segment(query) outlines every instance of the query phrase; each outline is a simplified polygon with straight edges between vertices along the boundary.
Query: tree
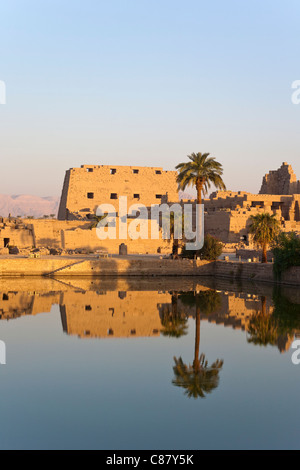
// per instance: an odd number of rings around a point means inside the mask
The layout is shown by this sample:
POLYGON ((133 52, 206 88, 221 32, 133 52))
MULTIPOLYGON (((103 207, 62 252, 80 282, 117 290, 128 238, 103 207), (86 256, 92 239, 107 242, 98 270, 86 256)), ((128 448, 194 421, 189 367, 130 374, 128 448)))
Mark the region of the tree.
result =
POLYGON ((216 189, 227 190, 222 178, 223 172, 222 165, 207 153, 202 154, 201 152, 188 155, 190 161, 185 163, 181 163, 176 166, 176 170, 178 170, 178 175, 177 180, 179 187, 179 189, 184 190, 189 186, 195 186, 197 191, 197 203, 202 205, 202 193, 206 194, 212 183, 216 189))
POLYGON ((95 228, 97 228, 98 224, 104 219, 106 218, 108 214, 106 213, 103 215, 99 216, 93 215, 91 225, 90 223, 89 229, 91 230, 95 228))
POLYGON ((184 214, 177 214, 176 212, 172 212, 169 214, 164 214, 162 221, 162 225, 163 233, 164 237, 168 239, 168 241, 173 243, 172 254, 174 259, 178 259, 179 247, 179 239, 176 235, 180 232, 184 238, 184 214), (167 233, 166 228, 170 227, 170 233, 167 233))
POLYGON ((280 278, 283 272, 293 266, 300 266, 300 239, 294 231, 290 233, 280 233, 273 243, 272 249, 274 256, 274 271, 277 278, 280 278))
MULTIPOLYGON (((204 237, 204 245, 202 249, 198 251, 199 258, 210 261, 214 261, 218 259, 221 255, 223 251, 223 244, 217 239, 208 234, 204 237)), ((185 258, 192 258, 196 255, 196 251, 192 250, 187 250, 183 246, 182 256, 185 258)))
POLYGON ((251 224, 249 228, 249 232, 253 235, 253 241, 262 247, 262 263, 267 263, 267 252, 268 248, 274 241, 278 235, 280 231, 280 223, 276 218, 276 214, 263 213, 259 213, 259 214, 251 216, 251 224))

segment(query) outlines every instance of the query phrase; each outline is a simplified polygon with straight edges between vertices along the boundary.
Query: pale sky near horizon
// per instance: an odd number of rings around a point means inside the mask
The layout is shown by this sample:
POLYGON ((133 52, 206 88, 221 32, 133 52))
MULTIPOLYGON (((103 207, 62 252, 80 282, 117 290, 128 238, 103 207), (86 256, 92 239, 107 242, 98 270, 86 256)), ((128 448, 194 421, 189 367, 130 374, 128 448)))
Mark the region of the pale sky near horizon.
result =
POLYGON ((0 0, 0 80, 6 81, 7 105, 0 105, 1 194, 32 194, 42 196, 60 196, 65 172, 68 168, 88 164, 160 166, 171 171, 192 152, 208 152, 224 165, 224 180, 229 190, 259 191, 263 175, 271 169, 276 169, 285 161, 290 162, 300 180, 300 105, 291 104, 292 83, 300 78, 299 55, 300 31, 300 0, 185 0, 42 0, 0 0))

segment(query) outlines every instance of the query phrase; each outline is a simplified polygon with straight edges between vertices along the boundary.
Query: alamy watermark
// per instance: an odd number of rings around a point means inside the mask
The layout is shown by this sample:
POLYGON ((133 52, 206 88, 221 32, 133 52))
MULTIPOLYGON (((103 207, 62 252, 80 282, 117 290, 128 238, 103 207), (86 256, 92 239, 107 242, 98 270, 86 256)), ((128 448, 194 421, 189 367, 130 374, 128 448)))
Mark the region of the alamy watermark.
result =
POLYGON ((295 365, 300 365, 300 340, 295 340, 297 341, 294 341, 291 347, 293 348, 291 349, 296 349, 296 350, 292 355, 292 363, 295 365))
POLYGON ((292 84, 292 89, 295 90, 292 94, 292 98, 291 96, 292 102, 293 104, 298 105, 300 104, 300 80, 295 80, 292 84))
POLYGON ((6 343, 5 345, 4 341, 0 341, 0 365, 6 365, 6 343))
POLYGON ((96 216, 100 218, 96 231, 97 235, 100 240, 115 239, 125 240, 129 239, 134 240, 140 239, 145 240, 149 239, 154 240, 164 239, 184 240, 185 244, 186 250, 200 250, 204 244, 204 205, 188 203, 181 204, 177 203, 172 205, 166 204, 151 205, 150 210, 144 204, 134 204, 128 208, 127 196, 120 196, 118 200, 119 204, 117 209, 113 204, 103 204, 97 207, 96 216), (118 231, 117 228, 117 219, 118 221, 118 231))
POLYGON ((6 103, 6 85, 4 81, 0 80, 0 105, 5 105, 6 103))

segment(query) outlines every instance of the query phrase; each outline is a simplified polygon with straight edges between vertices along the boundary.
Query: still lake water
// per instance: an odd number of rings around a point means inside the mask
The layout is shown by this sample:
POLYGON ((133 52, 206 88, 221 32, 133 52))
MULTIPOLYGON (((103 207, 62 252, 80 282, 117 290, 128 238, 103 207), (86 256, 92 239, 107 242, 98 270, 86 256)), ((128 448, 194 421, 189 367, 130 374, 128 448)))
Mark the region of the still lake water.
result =
POLYGON ((238 284, 208 279, 157 279, 102 279, 96 280, 78 279, 62 282, 47 279, 1 280, 0 299, 0 339, 6 343, 7 364, 0 366, 0 404, 1 416, 0 449, 65 449, 144 450, 247 449, 299 449, 299 434, 300 366, 293 365, 291 344, 300 333, 300 292, 296 289, 275 290, 270 285, 238 284))

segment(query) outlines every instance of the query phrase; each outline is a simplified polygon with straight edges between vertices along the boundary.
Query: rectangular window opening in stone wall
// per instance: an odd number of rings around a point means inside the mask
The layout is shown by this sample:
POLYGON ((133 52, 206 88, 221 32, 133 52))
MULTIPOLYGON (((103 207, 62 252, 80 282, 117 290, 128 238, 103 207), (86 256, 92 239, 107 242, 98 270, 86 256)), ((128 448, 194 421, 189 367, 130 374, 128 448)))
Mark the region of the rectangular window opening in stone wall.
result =
POLYGON ((140 199, 140 194, 135 194, 133 195, 134 199, 140 199))
POLYGON ((161 175, 162 173, 162 171, 158 170, 156 172, 157 175, 161 175))
POLYGON ((119 198, 118 197, 117 193, 111 193, 110 198, 111 199, 115 200, 119 198))
POLYGON ((139 170, 137 169, 133 169, 133 174, 139 174, 139 170))
POLYGON ((117 170, 115 169, 111 169, 110 172, 111 175, 113 175, 117 173, 117 170))
POLYGON ((92 192, 88 193, 87 194, 87 198, 90 199, 94 199, 94 193, 90 193, 92 192))
POLYGON ((93 173, 93 168, 87 168, 87 172, 91 173, 92 171, 93 173))

